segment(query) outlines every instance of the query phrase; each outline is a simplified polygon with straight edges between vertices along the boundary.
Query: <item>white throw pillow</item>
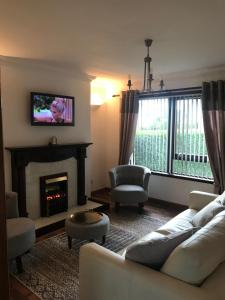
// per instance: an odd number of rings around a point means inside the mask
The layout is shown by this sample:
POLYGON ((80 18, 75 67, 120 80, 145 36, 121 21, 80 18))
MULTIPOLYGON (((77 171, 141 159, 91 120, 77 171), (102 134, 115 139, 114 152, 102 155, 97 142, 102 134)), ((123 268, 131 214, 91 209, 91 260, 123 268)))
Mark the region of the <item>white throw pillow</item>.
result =
POLYGON ((196 230, 194 227, 189 229, 185 230, 165 236, 159 233, 155 232, 152 233, 146 237, 136 242, 129 246, 126 250, 125 258, 145 265, 149 266, 154 269, 160 269, 163 264, 172 251, 181 243, 185 240, 189 238, 196 230))
POLYGON ((215 199, 215 200, 223 205, 225 205, 225 191, 220 195, 215 199))
POLYGON ((223 211, 216 215, 209 223, 199 230, 187 240, 178 246, 171 254, 166 261, 161 270, 162 272, 167 274, 171 276, 189 283, 198 285, 202 283, 204 279, 208 276, 215 270, 217 266, 225 260, 225 211, 223 211))
POLYGON ((219 197, 218 197, 213 201, 211 202, 203 208, 193 217, 192 222, 193 226, 202 227, 204 226, 210 221, 219 213, 225 209, 225 205, 224 207, 219 200, 219 197))

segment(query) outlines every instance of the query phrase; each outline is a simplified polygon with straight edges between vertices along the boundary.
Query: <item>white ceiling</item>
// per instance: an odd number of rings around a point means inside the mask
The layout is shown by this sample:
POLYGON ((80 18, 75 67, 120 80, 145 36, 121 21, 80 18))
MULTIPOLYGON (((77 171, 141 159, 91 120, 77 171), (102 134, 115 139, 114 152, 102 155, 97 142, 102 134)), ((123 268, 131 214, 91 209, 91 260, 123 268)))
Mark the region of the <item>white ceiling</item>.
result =
POLYGON ((150 50, 154 74, 164 74, 225 65, 225 0, 219 0, 95 0, 0 0, 0 55, 39 60, 79 69, 92 75, 107 75, 119 78, 127 78, 128 73, 135 77, 143 75, 143 59, 146 53, 144 39, 150 38, 154 40, 150 50))

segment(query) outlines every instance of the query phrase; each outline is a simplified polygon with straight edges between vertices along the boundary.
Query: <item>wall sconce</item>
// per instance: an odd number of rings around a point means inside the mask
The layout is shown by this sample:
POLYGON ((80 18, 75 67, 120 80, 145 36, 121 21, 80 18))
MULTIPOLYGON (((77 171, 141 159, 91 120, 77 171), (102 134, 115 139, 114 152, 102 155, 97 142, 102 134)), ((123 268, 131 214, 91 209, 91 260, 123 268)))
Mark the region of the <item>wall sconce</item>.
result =
POLYGON ((93 105, 99 106, 103 104, 104 102, 103 98, 99 95, 96 93, 91 93, 91 105, 95 106, 93 105))
POLYGON ((95 80, 91 82, 91 105, 94 105, 99 106, 103 104, 105 99, 105 90, 103 86, 98 82, 96 82, 95 80))
POLYGON ((118 93, 121 89, 121 85, 120 81, 104 78, 97 78, 91 82, 91 105, 95 106, 99 106, 105 103, 105 102, 113 99, 115 93, 118 93))

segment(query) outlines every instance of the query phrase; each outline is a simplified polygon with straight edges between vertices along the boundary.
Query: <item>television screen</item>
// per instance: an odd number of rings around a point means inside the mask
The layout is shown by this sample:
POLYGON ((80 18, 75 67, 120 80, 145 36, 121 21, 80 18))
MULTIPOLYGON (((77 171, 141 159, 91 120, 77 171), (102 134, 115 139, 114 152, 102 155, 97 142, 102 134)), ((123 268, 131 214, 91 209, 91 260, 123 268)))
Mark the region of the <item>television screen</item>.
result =
POLYGON ((38 93, 32 92, 31 95, 31 121, 32 125, 39 126, 43 125, 44 126, 74 126, 74 97, 58 95, 38 93))

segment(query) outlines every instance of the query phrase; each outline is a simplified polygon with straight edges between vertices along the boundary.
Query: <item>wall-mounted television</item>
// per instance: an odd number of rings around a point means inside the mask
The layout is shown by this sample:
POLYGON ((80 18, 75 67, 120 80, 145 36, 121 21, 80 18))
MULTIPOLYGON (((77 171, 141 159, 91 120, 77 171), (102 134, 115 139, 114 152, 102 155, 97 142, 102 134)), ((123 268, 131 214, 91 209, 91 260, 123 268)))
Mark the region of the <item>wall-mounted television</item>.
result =
POLYGON ((35 126, 74 126, 74 118, 75 112, 74 97, 70 96, 57 95, 35 92, 31 92, 31 124, 35 126))

